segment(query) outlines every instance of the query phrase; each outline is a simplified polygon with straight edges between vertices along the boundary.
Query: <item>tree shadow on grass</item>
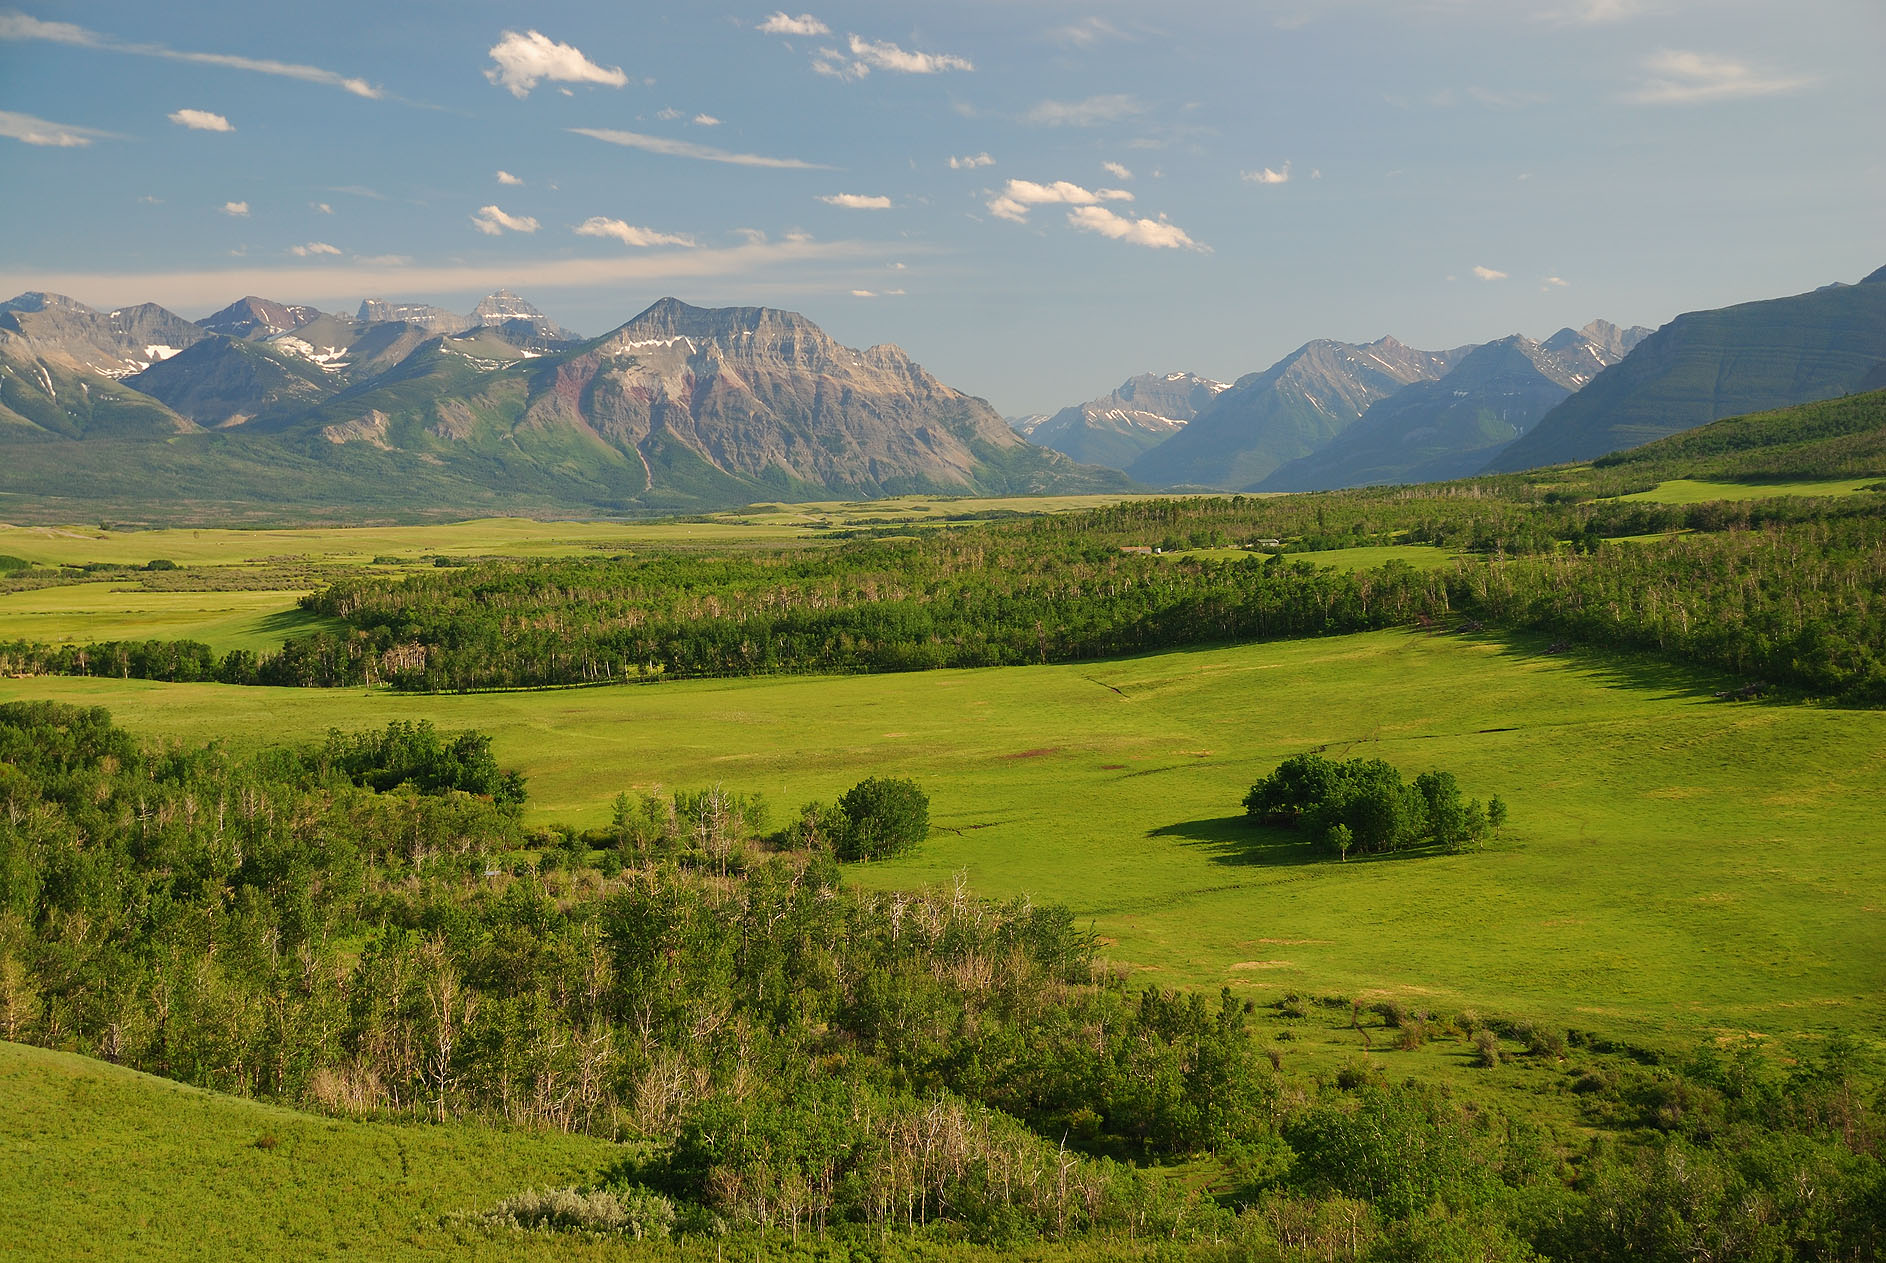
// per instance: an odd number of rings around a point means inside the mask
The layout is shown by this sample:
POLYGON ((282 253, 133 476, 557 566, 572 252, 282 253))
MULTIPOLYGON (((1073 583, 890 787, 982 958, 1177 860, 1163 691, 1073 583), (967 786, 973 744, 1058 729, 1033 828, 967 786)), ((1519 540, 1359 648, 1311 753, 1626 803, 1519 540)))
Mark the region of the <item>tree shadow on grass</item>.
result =
MULTIPOLYGON (((1750 678, 1717 668, 1671 660, 1640 649, 1624 646, 1595 646, 1548 634, 1488 626, 1484 630, 1468 633, 1429 631, 1426 635, 1456 635, 1465 642, 1495 645, 1501 657, 1516 659, 1550 659, 1565 670, 1606 688, 1628 689, 1668 701, 1719 701, 1719 694, 1749 683, 1750 678), (1555 643, 1567 646, 1556 653, 1551 652, 1555 643)), ((1799 699, 1796 691, 1771 687, 1759 701, 1784 702, 1799 699)), ((1747 701, 1726 704, 1747 705, 1747 701)))
MULTIPOLYGON (((1203 851, 1215 864, 1279 868, 1339 864, 1339 858, 1304 835, 1289 829, 1253 824, 1247 816, 1239 815, 1180 822, 1149 830, 1146 837, 1179 839, 1182 844, 1203 851)), ((1351 854, 1346 861, 1349 865, 1389 862, 1451 853, 1445 847, 1431 843, 1382 854, 1351 854)))
POLYGON ((253 625, 259 633, 287 638, 320 630, 334 630, 341 624, 317 614, 297 607, 268 613, 253 625))

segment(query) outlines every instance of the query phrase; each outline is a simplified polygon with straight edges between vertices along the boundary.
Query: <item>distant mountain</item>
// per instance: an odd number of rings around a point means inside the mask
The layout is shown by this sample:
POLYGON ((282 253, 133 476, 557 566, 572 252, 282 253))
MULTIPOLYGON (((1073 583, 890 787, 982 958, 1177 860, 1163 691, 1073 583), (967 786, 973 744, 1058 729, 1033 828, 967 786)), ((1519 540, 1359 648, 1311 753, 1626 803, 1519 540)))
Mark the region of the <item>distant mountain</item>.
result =
POLYGON ((1363 346, 1323 340, 1308 343, 1263 372, 1247 375, 1218 395, 1183 430, 1135 460, 1126 470, 1135 480, 1152 485, 1192 485, 1234 490, 1250 488, 1286 463, 1316 451, 1360 419, 1370 405, 1412 383, 1440 378, 1467 350, 1435 352, 1416 350, 1387 337, 1363 346))
MULTIPOLYGON (((108 505, 150 520, 203 512, 248 521, 308 514, 629 511, 725 506, 767 499, 924 493, 1019 494, 1126 489, 1132 484, 1117 471, 1083 465, 1021 439, 984 403, 937 382, 895 346, 846 349, 798 314, 761 308, 698 309, 668 298, 601 339, 572 345, 545 338, 527 312, 505 311, 500 322, 442 336, 405 320, 367 323, 326 314, 287 332, 251 339, 202 332, 190 348, 120 383, 97 379, 164 422, 102 440, 84 427, 0 426, 0 489, 16 507, 56 493, 65 505, 108 505)), ((20 375, 0 374, 0 400, 20 375)))
POLYGON ((190 422, 155 400, 120 384, 118 379, 177 354, 207 335, 166 309, 149 304, 103 313, 61 295, 30 293, 0 303, 0 439, 19 441, 107 436, 169 437, 193 428, 190 422))
POLYGON ((473 310, 470 323, 475 326, 495 326, 515 337, 528 330, 530 336, 548 341, 573 342, 578 340, 577 335, 557 324, 539 309, 510 291, 499 290, 483 299, 473 310))
POLYGON ((1079 461, 1121 469, 1180 430, 1229 386, 1189 372, 1137 375, 1106 396, 1052 413, 1012 421, 1013 428, 1036 444, 1063 452, 1079 461))
POLYGON ((1378 484, 1435 481, 1467 476, 1484 467, 1497 453, 1625 353, 1648 329, 1621 330, 1607 322, 1595 321, 1581 330, 1563 329, 1541 343, 1515 335, 1476 347, 1439 380, 1416 382, 1372 404, 1360 420, 1318 451, 1285 465, 1255 486, 1259 491, 1305 491, 1378 484))
POLYGON ((355 317, 356 322, 364 324, 396 322, 411 324, 438 334, 458 333, 473 326, 474 322, 471 318, 437 307, 424 304, 407 304, 391 303, 376 299, 365 299, 360 305, 355 317))
POLYGON ((1620 362, 1554 409, 1489 463, 1490 470, 1514 470, 1587 459, 1638 445, 1718 419, 1854 393, 1874 383, 1886 356, 1886 268, 1853 285, 1830 287, 1804 294, 1681 315, 1643 340, 1620 362))
POLYGON ((247 296, 216 313, 196 322, 205 331, 241 339, 258 339, 286 333, 320 318, 324 314, 311 306, 281 304, 254 296, 247 296))

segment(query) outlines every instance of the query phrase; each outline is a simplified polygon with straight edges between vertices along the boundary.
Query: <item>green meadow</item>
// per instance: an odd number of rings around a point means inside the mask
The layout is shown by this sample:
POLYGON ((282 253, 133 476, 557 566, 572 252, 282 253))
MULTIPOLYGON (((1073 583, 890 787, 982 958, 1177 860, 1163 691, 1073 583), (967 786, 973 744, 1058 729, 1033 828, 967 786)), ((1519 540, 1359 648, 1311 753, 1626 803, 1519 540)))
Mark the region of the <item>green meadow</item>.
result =
POLYGON ((150 638, 201 641, 219 652, 242 648, 256 652, 279 649, 284 639, 319 629, 326 621, 299 611, 295 603, 306 591, 278 590, 149 591, 121 580, 0 593, 0 640, 24 640, 55 644, 150 638))
POLYGON ((1679 479, 1667 480, 1648 490, 1614 497, 1621 501, 1638 501, 1683 505, 1717 501, 1747 501, 1768 499, 1783 496, 1844 496, 1856 494, 1880 485, 1881 480, 1875 476, 1843 479, 1766 482, 1726 482, 1679 479))
POLYGON ((1836 1029, 1886 1035, 1886 838, 1886 713, 1817 706, 1716 701, 1717 680, 1627 658, 1546 654, 1537 640, 1398 631, 1190 651, 1087 664, 895 675, 712 680, 546 692, 428 696, 49 678, 0 681, 0 696, 105 705, 131 730, 177 740, 264 743, 412 718, 492 733, 499 759, 529 776, 534 820, 602 824, 617 792, 718 783, 767 795, 777 823, 804 800, 830 798, 871 773, 915 777, 932 796, 933 835, 914 856, 852 870, 854 880, 891 888, 967 881, 978 893, 1065 902, 1094 924, 1110 957, 1155 982, 1231 988, 1266 999, 1288 989, 1512 1014, 1665 1042, 1737 1035, 1811 1037, 1836 1029), (1469 795, 1505 797, 1512 823, 1487 850, 1334 864, 1282 832, 1247 827, 1238 803, 1249 784, 1288 754, 1314 749, 1454 772, 1469 795))

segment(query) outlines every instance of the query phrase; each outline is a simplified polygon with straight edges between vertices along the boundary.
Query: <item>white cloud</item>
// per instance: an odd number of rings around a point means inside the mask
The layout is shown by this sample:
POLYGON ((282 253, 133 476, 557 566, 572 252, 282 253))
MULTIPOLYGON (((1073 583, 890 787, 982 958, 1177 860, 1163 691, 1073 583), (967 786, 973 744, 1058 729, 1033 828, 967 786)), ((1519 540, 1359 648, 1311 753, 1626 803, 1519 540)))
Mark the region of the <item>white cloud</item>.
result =
POLYGON ((986 151, 977 154, 959 157, 955 156, 950 157, 948 161, 950 169, 974 169, 994 165, 995 161, 986 151))
POLYGON ((167 117, 172 123, 194 130, 228 133, 236 130, 226 117, 212 112, 188 108, 183 108, 171 113, 167 117))
POLYGON ((694 143, 624 131, 605 129, 574 128, 571 132, 614 144, 659 154, 753 167, 810 170, 832 170, 830 166, 789 158, 779 158, 734 152, 694 143))
POLYGON ((850 291, 852 297, 863 298, 872 298, 878 296, 876 292, 868 289, 854 289, 850 291))
POLYGON ((1569 287, 1569 282, 1558 276, 1547 276, 1543 282, 1543 288, 1547 289, 1554 288, 1564 288, 1569 287))
POLYGON ((656 230, 634 226, 620 220, 597 216, 589 218, 572 229, 577 235, 615 239, 628 246, 642 248, 666 245, 694 248, 697 243, 693 238, 685 235, 660 233, 656 230))
POLYGON ((495 174, 495 178, 500 185, 507 186, 522 186, 525 182, 520 178, 504 170, 498 170, 495 174))
POLYGON ((1091 126, 1133 117, 1144 112, 1144 106, 1131 94, 1116 93, 1097 95, 1078 101, 1047 100, 1039 103, 1022 115, 1025 122, 1043 126, 1091 126))
POLYGON ((1280 185, 1289 182, 1292 164, 1287 160, 1279 171, 1267 167, 1254 171, 1244 171, 1241 178, 1245 181, 1265 185, 1280 185))
POLYGON ((338 256, 343 252, 336 247, 324 242, 312 241, 305 244, 290 247, 290 253, 298 257, 323 256, 338 256))
POLYGON ((485 71, 486 78, 494 84, 504 87, 520 100, 544 80, 564 83, 592 83, 618 87, 626 86, 628 76, 619 68, 605 68, 591 61, 574 46, 555 42, 534 29, 522 34, 508 29, 488 52, 495 64, 485 71))
POLYGON ((1086 205, 1076 207, 1068 212, 1068 222, 1078 229, 1095 232, 1108 238, 1151 248, 1175 248, 1203 252, 1207 250, 1181 229, 1164 219, 1130 218, 1121 216, 1103 206, 1086 205))
POLYGON ((1685 51, 1671 50, 1652 55, 1645 64, 1652 77, 1640 88, 1624 96, 1627 102, 1637 104, 1693 104, 1787 94, 1812 84, 1812 78, 1774 76, 1761 72, 1745 63, 1717 55, 1685 51))
POLYGON ((696 126, 712 127, 721 125, 721 119, 703 112, 695 115, 691 121, 696 126))
POLYGON ((247 217, 250 213, 250 207, 246 201, 228 201, 220 208, 222 213, 232 217, 247 217))
POLYGON ((0 110, 0 136, 36 146, 63 148, 87 147, 96 139, 120 139, 115 134, 81 126, 54 123, 26 114, 0 110))
POLYGON ((863 78, 869 75, 871 69, 863 62, 849 60, 839 49, 825 48, 818 51, 814 56, 812 67, 817 74, 849 81, 863 78))
POLYGON ((841 193, 829 195, 820 195, 818 200, 833 206, 850 209, 888 209, 893 205, 889 196, 841 193))
POLYGON ((1109 161, 1102 164, 1102 169, 1121 181, 1131 181, 1134 177, 1132 171, 1123 164, 1116 162, 1109 161))
POLYGON ((21 40, 40 40, 107 51, 243 70, 340 88, 355 95, 375 100, 383 95, 382 91, 365 80, 310 66, 222 54, 193 52, 172 49, 165 45, 128 43, 71 23, 41 21, 18 13, 0 15, 0 39, 21 40))
POLYGON ((319 214, 326 215, 332 215, 333 211, 331 205, 322 201, 321 203, 310 203, 310 208, 319 214))
POLYGON ((673 121, 679 119, 683 116, 681 111, 673 107, 665 107, 657 112, 655 116, 658 120, 665 121, 673 121))
POLYGON ((869 41, 853 33, 848 40, 848 46, 853 57, 863 64, 875 69, 912 74, 931 74, 955 70, 973 71, 973 64, 966 59, 948 54, 935 54, 904 50, 893 43, 869 41))
POLYGON ((988 210, 997 217, 1020 223, 1026 222, 1029 209, 1037 205, 1060 204, 1079 206, 1096 205, 1104 201, 1132 201, 1134 195, 1126 190, 1112 189, 1090 190, 1067 181, 1059 181, 1046 185, 1024 180, 1010 179, 1002 192, 986 202, 988 210))
POLYGON ((479 232, 493 236, 501 235, 505 230, 527 234, 536 232, 540 226, 538 220, 533 217, 509 215, 496 205, 488 205, 479 209, 472 217, 472 224, 479 232))
POLYGON ((779 35, 808 36, 828 35, 832 32, 826 24, 810 14, 802 14, 795 18, 782 11, 775 12, 755 28, 762 33, 779 35))
POLYGON ((1509 273, 1479 265, 1472 267, 1472 274, 1483 281, 1494 281, 1507 279, 1509 273))

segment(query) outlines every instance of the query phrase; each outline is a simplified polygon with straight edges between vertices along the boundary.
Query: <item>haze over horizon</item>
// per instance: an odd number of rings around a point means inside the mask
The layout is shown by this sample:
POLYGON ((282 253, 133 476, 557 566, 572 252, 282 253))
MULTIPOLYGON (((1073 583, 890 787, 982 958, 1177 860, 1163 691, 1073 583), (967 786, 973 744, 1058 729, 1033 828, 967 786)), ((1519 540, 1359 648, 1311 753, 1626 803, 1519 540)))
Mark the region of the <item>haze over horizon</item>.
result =
POLYGON ((1886 262, 1886 164, 1872 135, 1886 98, 1873 64, 1886 41, 1886 12, 1864 0, 1820 0, 1782 13, 1762 4, 1585 0, 1214 4, 974 3, 945 6, 834 4, 602 13, 585 4, 327 5, 317 26, 302 12, 217 3, 168 12, 113 2, 0 9, 1 296, 47 288, 102 308, 150 300, 198 318, 247 293, 349 311, 365 296, 467 309, 489 290, 510 287, 588 336, 616 326, 665 293, 702 305, 762 304, 799 310, 851 346, 896 341, 938 376, 1016 416, 1086 399, 1134 373, 1186 369, 1229 381, 1318 336, 1443 348, 1604 319, 1654 326, 1681 312, 1854 281, 1886 262))

